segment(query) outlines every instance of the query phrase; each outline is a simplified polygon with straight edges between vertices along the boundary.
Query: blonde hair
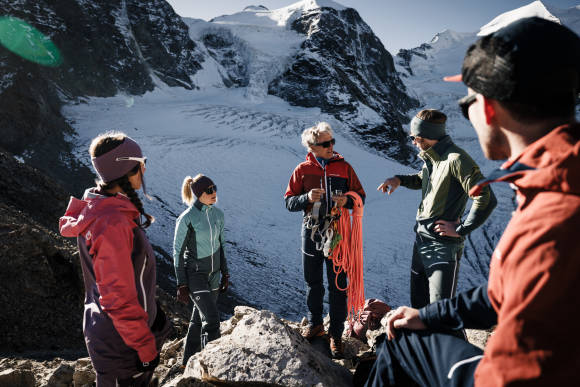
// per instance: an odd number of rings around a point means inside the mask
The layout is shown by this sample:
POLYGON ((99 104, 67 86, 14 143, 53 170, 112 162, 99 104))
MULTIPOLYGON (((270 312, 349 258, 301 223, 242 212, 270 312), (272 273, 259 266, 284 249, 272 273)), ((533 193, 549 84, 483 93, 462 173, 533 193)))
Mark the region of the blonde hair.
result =
POLYGON ((182 190, 181 197, 182 195, 182 201, 186 204, 190 206, 195 202, 195 196, 192 189, 192 184, 201 178, 204 174, 198 173, 195 177, 187 176, 183 179, 182 190))
POLYGON ((323 133, 328 133, 333 137, 333 131, 330 125, 326 122, 319 122, 314 126, 306 129, 302 132, 301 139, 302 145, 309 150, 311 146, 316 144, 319 136, 323 133))

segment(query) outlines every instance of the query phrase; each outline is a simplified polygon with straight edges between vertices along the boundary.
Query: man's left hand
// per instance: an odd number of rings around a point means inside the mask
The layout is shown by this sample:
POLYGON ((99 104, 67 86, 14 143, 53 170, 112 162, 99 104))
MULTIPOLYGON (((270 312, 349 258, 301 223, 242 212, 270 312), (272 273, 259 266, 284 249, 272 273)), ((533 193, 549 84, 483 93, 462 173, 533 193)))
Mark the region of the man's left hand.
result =
POLYGON ((337 207, 342 207, 347 203, 347 199, 348 199, 346 195, 338 195, 336 196, 332 196, 332 200, 336 203, 337 207))
POLYGON ((438 233, 441 236, 455 237, 457 238, 462 237, 455 231, 459 223, 459 220, 455 221, 436 220, 435 224, 434 231, 438 233))
POLYGON ((392 340, 395 336, 395 329, 405 328, 411 330, 423 330, 427 328, 420 318, 418 309, 415 309, 410 307, 402 306, 388 312, 386 316, 387 339, 392 340))

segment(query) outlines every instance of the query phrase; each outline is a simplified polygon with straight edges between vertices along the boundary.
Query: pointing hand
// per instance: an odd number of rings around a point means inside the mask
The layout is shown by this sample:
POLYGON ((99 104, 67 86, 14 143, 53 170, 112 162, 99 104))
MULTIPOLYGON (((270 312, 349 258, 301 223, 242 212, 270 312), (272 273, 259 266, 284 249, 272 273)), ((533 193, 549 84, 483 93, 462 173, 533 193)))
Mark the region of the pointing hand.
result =
POLYGON ((401 180, 397 177, 393 177, 386 179, 376 190, 380 191, 389 195, 393 193, 400 185, 401 184, 401 180))

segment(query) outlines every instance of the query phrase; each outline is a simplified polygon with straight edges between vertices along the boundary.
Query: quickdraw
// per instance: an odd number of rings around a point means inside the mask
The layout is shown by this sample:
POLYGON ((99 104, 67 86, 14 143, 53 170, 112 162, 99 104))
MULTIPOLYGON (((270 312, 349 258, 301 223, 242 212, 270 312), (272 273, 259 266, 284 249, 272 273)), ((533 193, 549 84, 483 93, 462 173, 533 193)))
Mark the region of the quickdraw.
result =
POLYGON ((335 206, 331 210, 331 214, 320 216, 321 202, 315 202, 311 212, 305 219, 305 227, 312 230, 310 238, 315 244, 315 248, 319 251, 323 251, 324 256, 328 257, 332 248, 336 245, 341 238, 340 234, 337 231, 337 223, 341 215, 340 209, 335 206))

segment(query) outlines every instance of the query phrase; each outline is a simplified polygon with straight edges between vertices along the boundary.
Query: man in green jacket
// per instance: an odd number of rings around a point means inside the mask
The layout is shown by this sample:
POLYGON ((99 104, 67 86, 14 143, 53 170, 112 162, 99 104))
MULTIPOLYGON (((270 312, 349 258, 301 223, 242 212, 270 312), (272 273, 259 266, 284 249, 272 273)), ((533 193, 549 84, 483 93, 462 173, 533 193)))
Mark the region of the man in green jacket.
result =
POLYGON ((446 115, 438 110, 428 109, 419 112, 411 121, 410 128, 412 142, 420 151, 419 156, 425 161, 420 173, 409 175, 397 175, 387 179, 377 189, 390 195, 401 185, 410 189, 422 189, 422 199, 417 213, 415 226, 416 238, 414 245, 411 269, 411 305, 415 308, 420 308, 443 298, 450 298, 455 294, 460 257, 463 251, 465 236, 484 223, 498 202, 488 185, 478 196, 472 197, 473 203, 466 219, 461 221, 469 197, 468 192, 483 177, 477 164, 464 150, 455 145, 445 131, 446 115))

